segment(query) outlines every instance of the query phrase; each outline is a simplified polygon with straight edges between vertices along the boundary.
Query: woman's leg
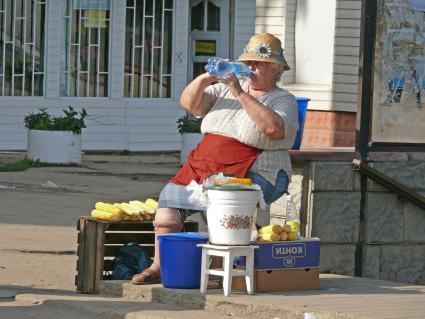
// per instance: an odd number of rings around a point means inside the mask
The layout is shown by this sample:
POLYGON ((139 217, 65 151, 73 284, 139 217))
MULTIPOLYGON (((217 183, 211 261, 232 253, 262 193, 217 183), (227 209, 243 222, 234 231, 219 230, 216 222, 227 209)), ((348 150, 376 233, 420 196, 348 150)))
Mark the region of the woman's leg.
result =
POLYGON ((132 282, 136 284, 141 284, 150 282, 154 278, 159 278, 160 272, 160 262, 159 249, 158 245, 157 236, 161 234, 173 233, 181 231, 183 227, 183 223, 181 220, 180 215, 177 209, 173 208, 158 208, 156 213, 154 223, 153 221, 155 232, 155 240, 154 259, 152 265, 146 270, 140 274, 134 276, 132 282))

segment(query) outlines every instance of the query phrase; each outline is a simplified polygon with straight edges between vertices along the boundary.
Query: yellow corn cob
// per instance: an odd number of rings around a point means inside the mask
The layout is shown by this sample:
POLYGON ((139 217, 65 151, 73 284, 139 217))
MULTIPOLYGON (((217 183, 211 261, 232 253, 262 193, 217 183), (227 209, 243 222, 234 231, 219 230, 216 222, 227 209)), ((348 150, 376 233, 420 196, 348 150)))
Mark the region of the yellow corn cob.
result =
POLYGON ((283 231, 283 232, 280 233, 280 239, 281 241, 285 241, 288 240, 288 233, 283 231))
POLYGON ((222 179, 224 178, 219 178, 215 179, 214 184, 215 186, 219 186, 225 184, 242 184, 251 186, 253 184, 251 179, 249 178, 242 178, 228 177, 230 178, 222 179))
POLYGON ((122 213, 122 210, 118 207, 114 206, 113 204, 101 202, 97 202, 95 205, 95 208, 98 210, 115 214, 118 213, 122 213))
POLYGON ((145 201, 146 206, 147 205, 149 205, 155 208, 156 210, 158 207, 158 202, 153 199, 149 198, 145 201))
POLYGON ((259 234, 257 240, 259 242, 268 242, 279 241, 280 239, 280 235, 275 233, 270 233, 272 234, 259 234))
POLYGON ((130 201, 129 204, 139 208, 143 213, 151 214, 155 214, 155 208, 150 205, 146 205, 148 204, 141 202, 143 201, 136 200, 132 200, 134 201, 130 201))
POLYGON ((104 211, 96 209, 95 209, 91 211, 91 216, 95 218, 96 219, 108 221, 120 221, 122 216, 121 213, 122 212, 111 213, 104 211))
POLYGON ((282 232, 281 226, 280 225, 276 225, 270 224, 272 225, 265 226, 258 230, 258 234, 270 234, 274 233, 279 234, 282 232))
POLYGON ((249 178, 238 178, 230 177, 229 180, 230 183, 235 183, 247 185, 251 186, 253 184, 251 179, 249 178))
POLYGON ((128 203, 114 203, 115 206, 120 208, 125 214, 130 215, 138 215, 141 213, 141 209, 140 208, 133 205, 131 205, 128 203))

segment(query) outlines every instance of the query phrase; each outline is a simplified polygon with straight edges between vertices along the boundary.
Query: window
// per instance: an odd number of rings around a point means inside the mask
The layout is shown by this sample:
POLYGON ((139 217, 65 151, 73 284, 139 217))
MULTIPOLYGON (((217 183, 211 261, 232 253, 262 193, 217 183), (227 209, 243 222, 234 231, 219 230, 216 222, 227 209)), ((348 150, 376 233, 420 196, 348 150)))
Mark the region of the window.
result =
POLYGON ((172 89, 172 49, 173 27, 173 0, 126 0, 126 7, 125 55, 124 76, 124 97, 132 97, 170 98, 172 89))
POLYGON ((107 97, 108 93, 109 71, 108 73, 110 24, 110 0, 66 0, 66 5, 64 19, 64 31, 65 47, 61 85, 61 95, 75 97, 107 97))
POLYGON ((212 1, 203 0, 198 3, 193 5, 191 8, 191 30, 193 31, 197 30, 197 31, 220 31, 220 7, 214 4, 212 1), (205 17, 207 20, 205 23, 205 17), (205 29, 205 24, 206 26, 206 30, 205 29))
POLYGON ((45 1, 29 0, 0 0, 0 96, 43 96, 44 92, 44 83, 45 17, 46 6, 45 1))

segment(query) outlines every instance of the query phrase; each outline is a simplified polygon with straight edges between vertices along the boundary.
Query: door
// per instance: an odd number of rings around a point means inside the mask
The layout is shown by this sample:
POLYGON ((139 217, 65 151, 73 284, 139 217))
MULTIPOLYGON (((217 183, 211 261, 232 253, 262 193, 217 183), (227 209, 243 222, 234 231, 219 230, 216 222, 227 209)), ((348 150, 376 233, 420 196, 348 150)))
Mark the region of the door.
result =
POLYGON ((209 57, 214 56, 225 58, 229 58, 229 1, 223 0, 191 0, 189 10, 190 10, 189 33, 189 53, 188 82, 200 74, 205 72, 204 67, 209 57))

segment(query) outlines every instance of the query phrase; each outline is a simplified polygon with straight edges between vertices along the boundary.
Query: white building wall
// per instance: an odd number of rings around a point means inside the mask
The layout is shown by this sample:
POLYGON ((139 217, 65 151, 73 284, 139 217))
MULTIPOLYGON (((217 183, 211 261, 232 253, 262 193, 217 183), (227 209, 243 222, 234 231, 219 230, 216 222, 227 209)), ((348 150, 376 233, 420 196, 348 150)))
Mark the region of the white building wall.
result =
POLYGON ((337 0, 336 7, 335 39, 334 58, 333 85, 333 95, 334 109, 340 111, 357 112, 357 102, 358 72, 360 37, 361 11, 361 0, 337 0))
MULTIPOLYGON (((61 98, 59 92, 61 60, 62 22, 62 5, 60 1, 47 1, 48 11, 46 57, 46 68, 45 97, 0 97, 0 150, 26 150, 26 129, 23 124, 23 118, 30 112, 34 112, 41 107, 47 107, 50 113, 57 115, 70 105, 79 110, 84 106, 89 114, 87 128, 83 130, 83 150, 130 150, 134 151, 165 150, 178 150, 180 146, 180 136, 177 132, 175 120, 184 112, 179 105, 180 94, 187 82, 188 44, 188 0, 176 0, 173 67, 175 76, 174 83, 175 93, 171 100, 161 99, 123 99, 123 80, 125 9, 118 1, 112 1, 114 14, 111 19, 111 28, 110 75, 109 98, 61 98)), ((337 0, 336 11, 334 58, 332 81, 332 104, 326 97, 316 99, 322 101, 318 109, 356 112, 357 99, 358 63, 360 35, 361 0, 337 0)), ((234 57, 237 58, 253 33, 269 32, 279 37, 283 42, 288 62, 293 69, 284 74, 284 84, 295 83, 295 21, 297 0, 234 0, 233 35, 231 44, 234 57)), ((296 95, 309 95, 305 87, 299 88, 294 85, 296 95)))
POLYGON ((256 0, 256 8, 255 33, 269 32, 279 38, 282 42, 282 45, 285 50, 285 57, 288 63, 291 67, 291 70, 285 72, 283 79, 283 84, 295 83, 295 19, 297 3, 297 0, 256 0))
POLYGON ((177 130, 177 126, 176 121, 184 112, 179 103, 181 93, 187 83, 188 55, 188 26, 189 18, 188 14, 189 0, 180 1, 175 1, 174 30, 173 50, 174 54, 173 59, 173 89, 175 92, 171 100, 167 99, 126 99, 127 111, 127 130, 128 150, 133 151, 148 151, 179 150, 181 137, 177 130))
POLYGON ((234 19, 234 24, 233 47, 233 58, 238 58, 242 54, 242 50, 248 42, 250 38, 255 32, 255 0, 235 0, 234 19))
MULTIPOLYGON (((333 55, 332 69, 332 81, 329 85, 317 84, 302 84, 296 83, 296 58, 295 51, 296 41, 295 32, 296 16, 298 0, 256 0, 256 12, 255 33, 268 32, 273 34, 281 39, 284 45, 287 60, 292 69, 284 73, 282 85, 296 95, 309 97, 313 100, 309 104, 309 109, 314 110, 345 111, 356 112, 360 33, 361 7, 361 0, 336 0, 335 25, 333 52, 329 53, 333 55)), ((319 16, 327 15, 319 12, 319 16)), ((312 52, 319 48, 311 48, 312 52)))
POLYGON ((295 34, 296 41, 295 45, 296 49, 295 52, 297 58, 296 63, 296 83, 327 85, 331 85, 332 81, 332 76, 334 45, 335 15, 335 10, 336 0, 323 0, 319 1, 309 0, 298 0, 295 34))
POLYGON ((286 0, 285 17, 284 41, 285 57, 288 63, 291 68, 291 70, 285 72, 283 79, 283 84, 295 83, 296 70, 295 39, 295 24, 296 20, 297 0, 286 0))
POLYGON ((132 151, 175 150, 180 149, 180 136, 177 131, 176 119, 184 113, 179 104, 180 93, 186 84, 187 74, 187 56, 188 0, 182 1, 175 1, 175 18, 173 71, 175 76, 173 84, 176 92, 171 99, 151 99, 123 98, 124 49, 125 9, 123 2, 112 1, 112 7, 110 42, 109 97, 101 98, 59 97, 61 58, 61 48, 63 20, 62 1, 47 1, 46 44, 46 68, 45 97, 0 97, 0 150, 26 150, 27 129, 23 125, 23 118, 30 112, 35 112, 42 107, 47 107, 49 112, 53 115, 63 115, 62 110, 71 106, 80 111, 83 106, 89 115, 86 121, 87 128, 83 129, 82 142, 82 150, 128 150, 132 151))

